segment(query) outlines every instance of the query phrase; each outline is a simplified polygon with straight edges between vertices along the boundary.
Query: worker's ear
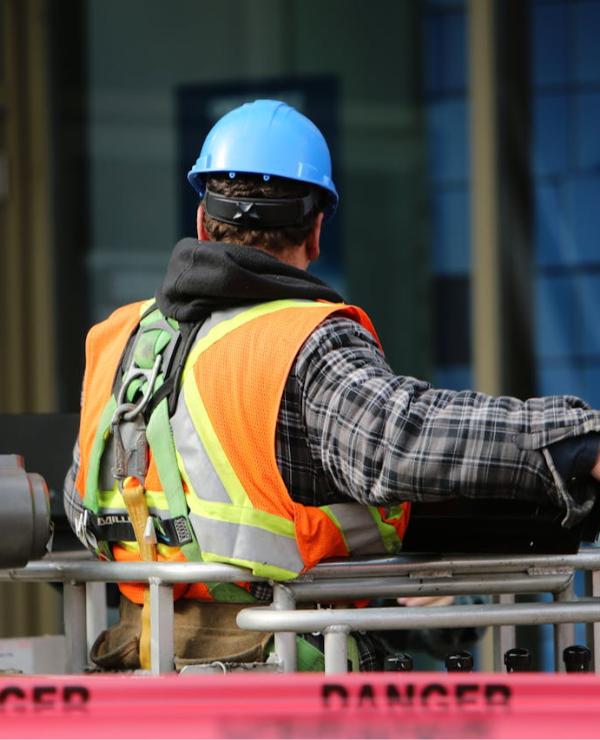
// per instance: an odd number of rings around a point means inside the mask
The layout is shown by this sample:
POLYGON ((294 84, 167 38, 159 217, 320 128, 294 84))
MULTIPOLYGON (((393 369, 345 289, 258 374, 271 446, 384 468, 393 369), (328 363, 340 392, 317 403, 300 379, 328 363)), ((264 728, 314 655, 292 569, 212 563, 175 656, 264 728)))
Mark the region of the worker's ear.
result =
POLYGON ((321 211, 316 218, 312 229, 307 238, 306 245, 306 250, 307 256, 310 262, 314 262, 318 259, 320 252, 320 238, 323 219, 323 214, 321 211))
POLYGON ((205 223, 205 214, 204 207, 201 203, 197 210, 197 217, 196 221, 197 231, 197 236, 200 241, 210 241, 210 236, 206 230, 205 223))

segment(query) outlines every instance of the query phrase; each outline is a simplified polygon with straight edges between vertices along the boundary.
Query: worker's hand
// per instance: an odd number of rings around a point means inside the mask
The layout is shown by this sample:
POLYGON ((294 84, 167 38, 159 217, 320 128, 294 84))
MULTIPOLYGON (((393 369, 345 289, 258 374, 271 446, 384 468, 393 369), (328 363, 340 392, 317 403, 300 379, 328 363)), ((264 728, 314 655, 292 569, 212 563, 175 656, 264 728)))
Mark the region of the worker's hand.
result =
POLYGON ((427 607, 440 606, 450 606, 454 601, 454 596, 425 596, 423 597, 399 597, 397 600, 398 604, 402 606, 415 607, 423 606, 427 607))

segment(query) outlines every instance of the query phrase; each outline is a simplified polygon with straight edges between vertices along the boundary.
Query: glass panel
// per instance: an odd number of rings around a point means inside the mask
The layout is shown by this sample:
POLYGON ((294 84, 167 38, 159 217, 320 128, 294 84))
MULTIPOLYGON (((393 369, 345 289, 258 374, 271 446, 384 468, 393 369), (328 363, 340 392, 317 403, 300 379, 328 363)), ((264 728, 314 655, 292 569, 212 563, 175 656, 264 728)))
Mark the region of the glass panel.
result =
POLYGON ((557 184, 546 182, 538 178, 535 186, 534 217, 534 233, 535 255, 536 262, 539 267, 558 266, 575 261, 575 246, 570 221, 566 220, 565 207, 564 187, 562 183, 557 184))
POLYGON ((459 187, 455 189, 441 189, 433 198, 432 225, 433 231, 433 271, 438 274, 465 274, 469 272, 470 268, 469 237, 469 195, 466 188, 459 187))
MULTIPOLYGON (((575 164, 578 169, 592 171, 600 171, 600 90, 593 92, 582 93, 574 95, 574 133, 573 138, 575 146, 575 164)), ((600 62, 597 67, 600 69, 600 62)))
POLYGON ((569 9, 572 16, 573 41, 570 50, 573 55, 573 76, 575 81, 581 83, 600 83, 600 46, 598 39, 600 24, 600 2, 596 0, 582 0, 574 2, 569 9))
POLYGON ((577 300, 576 287, 571 276, 559 276, 555 277, 540 277, 537 281, 536 296, 538 351, 541 364, 545 365, 548 359, 563 358, 577 353, 578 347, 577 335, 579 306, 577 300))
POLYGON ((428 107, 427 113, 430 153, 431 176, 435 183, 464 183, 467 178, 468 159, 467 140, 467 114, 466 101, 462 100, 443 100, 439 102, 432 102, 428 107))
POLYGON ((533 170, 537 177, 560 174, 565 171, 568 163, 569 149, 568 127, 569 115, 569 99, 565 94, 543 93, 534 96, 532 101, 533 115, 533 170))
POLYGON ((600 310, 600 251, 598 247, 598 234, 600 230, 600 177, 597 172, 600 165, 600 55, 597 42, 597 33, 600 26, 600 2, 596 0, 561 0, 551 3, 535 3, 532 11, 533 127, 532 166, 534 174, 535 202, 534 213, 536 257, 536 344, 538 356, 538 392, 577 393, 589 401, 599 398, 600 376, 600 331, 595 327, 600 310), (552 92, 541 91, 552 84, 552 92))
POLYGON ((464 92, 466 85, 466 49, 464 11, 452 13, 438 13, 430 12, 425 15, 424 24, 424 42, 425 52, 423 60, 424 68, 424 83, 426 93, 433 95, 464 92))
POLYGON ((579 264, 589 264, 600 263, 600 251, 598 247, 599 220, 600 188, 600 176, 585 176, 583 177, 571 177, 566 180, 566 190, 567 216, 569 220, 575 246, 575 261, 579 264))
POLYGON ((428 141, 428 170, 431 195, 432 268, 436 278, 434 282, 434 381, 443 387, 460 389, 468 386, 471 381, 470 298, 470 243, 468 182, 469 166, 466 79, 467 44, 465 3, 427 2, 423 22, 423 59, 428 141))
POLYGON ((562 2, 554 4, 533 3, 532 32, 532 79, 535 86, 564 84, 567 80, 568 68, 567 3, 562 2))

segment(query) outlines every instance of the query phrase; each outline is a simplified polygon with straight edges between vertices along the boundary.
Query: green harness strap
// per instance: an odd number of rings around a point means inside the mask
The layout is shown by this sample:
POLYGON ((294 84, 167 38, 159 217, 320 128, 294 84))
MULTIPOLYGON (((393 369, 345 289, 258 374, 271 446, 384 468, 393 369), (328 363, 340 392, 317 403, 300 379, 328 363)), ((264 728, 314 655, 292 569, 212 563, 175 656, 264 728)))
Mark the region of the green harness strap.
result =
POLYGON ((98 497, 100 465, 102 456, 110 433, 110 427, 113 416, 117 406, 115 396, 111 395, 104 408, 101 415, 96 432, 88 465, 85 487, 84 504, 85 508, 90 510, 97 514, 99 509, 98 497))
MULTIPOLYGON (((184 517, 188 523, 189 534, 193 538, 190 543, 179 545, 187 560, 196 561, 201 561, 201 552, 188 519, 188 507, 180 476, 171 426, 168 413, 168 402, 165 397, 155 408, 147 424, 146 434, 150 449, 154 458, 164 493, 168 503, 169 511, 172 517, 184 517)), ((163 383, 163 376, 159 375, 155 386, 157 390, 163 383)))

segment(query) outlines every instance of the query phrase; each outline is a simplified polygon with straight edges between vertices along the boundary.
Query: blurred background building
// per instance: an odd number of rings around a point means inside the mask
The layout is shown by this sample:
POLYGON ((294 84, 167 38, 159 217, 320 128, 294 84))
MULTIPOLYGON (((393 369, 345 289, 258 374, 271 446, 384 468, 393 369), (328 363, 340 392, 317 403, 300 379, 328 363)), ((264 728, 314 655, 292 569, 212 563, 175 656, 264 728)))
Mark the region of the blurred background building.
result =
POLYGON ((314 119, 330 141, 341 204, 315 271, 372 314, 395 372, 425 377, 439 385, 519 395, 574 393, 600 407, 600 248, 600 0, 259 0, 172 0, 0 0, 0 412, 78 410, 85 330, 119 304, 154 294, 175 241, 194 234, 195 195, 184 179, 211 124, 227 110, 256 97, 284 98, 314 119))

